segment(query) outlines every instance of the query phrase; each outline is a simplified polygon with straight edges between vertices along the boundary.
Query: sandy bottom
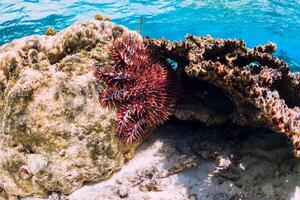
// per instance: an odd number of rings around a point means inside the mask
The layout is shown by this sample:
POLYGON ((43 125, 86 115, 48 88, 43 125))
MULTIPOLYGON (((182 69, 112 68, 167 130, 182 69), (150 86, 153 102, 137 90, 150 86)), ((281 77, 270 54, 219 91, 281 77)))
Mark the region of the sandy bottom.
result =
MULTIPOLYGON (((256 130, 228 125, 216 127, 208 127, 193 123, 171 121, 162 127, 150 140, 140 147, 134 158, 124 165, 121 171, 114 174, 109 180, 96 184, 88 184, 70 195, 65 196, 53 193, 48 200, 116 200, 120 199, 141 200, 236 200, 240 199, 251 200, 300 200, 300 160, 293 157, 292 150, 285 137, 263 129, 256 130)), ((22 198, 26 200, 37 200, 37 198, 22 198)))

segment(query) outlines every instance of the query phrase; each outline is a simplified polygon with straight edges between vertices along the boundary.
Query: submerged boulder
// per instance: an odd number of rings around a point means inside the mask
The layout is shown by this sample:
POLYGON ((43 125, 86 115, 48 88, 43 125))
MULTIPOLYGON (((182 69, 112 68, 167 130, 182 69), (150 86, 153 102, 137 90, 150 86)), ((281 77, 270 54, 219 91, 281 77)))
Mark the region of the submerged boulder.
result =
POLYGON ((108 50, 108 46, 116 37, 129 30, 108 21, 98 20, 92 20, 87 22, 76 24, 54 35, 46 36, 32 36, 17 40, 0 48, 0 178, 0 186, 8 196, 25 196, 29 195, 46 196, 51 190, 63 193, 70 193, 81 186, 85 182, 91 182, 106 179, 114 172, 121 168, 127 155, 134 147, 124 147, 122 142, 116 136, 114 132, 115 112, 102 107, 99 103, 98 96, 104 86, 96 80, 93 74, 94 67, 108 66, 114 64, 108 50))

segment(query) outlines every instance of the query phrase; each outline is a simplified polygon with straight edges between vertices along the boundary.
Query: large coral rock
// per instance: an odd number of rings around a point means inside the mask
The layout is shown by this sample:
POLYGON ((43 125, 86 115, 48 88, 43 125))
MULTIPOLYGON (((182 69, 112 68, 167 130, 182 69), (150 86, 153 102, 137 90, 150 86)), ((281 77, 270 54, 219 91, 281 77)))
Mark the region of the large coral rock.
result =
POLYGON ((64 193, 70 193, 81 186, 85 181, 97 181, 106 179, 123 165, 127 152, 132 149, 124 148, 122 143, 115 135, 114 130, 115 112, 102 107, 98 104, 98 97, 103 87, 93 76, 93 70, 95 66, 104 66, 111 65, 112 61, 107 47, 111 41, 128 29, 106 21, 93 20, 85 23, 76 24, 53 36, 32 36, 15 41, 0 48, 0 176, 0 186, 8 196, 25 196, 30 195, 45 196, 51 191, 58 191, 64 193))
POLYGON ((247 48, 245 43, 241 40, 212 38, 212 36, 200 37, 188 35, 186 40, 181 42, 171 42, 164 40, 159 40, 146 38, 145 42, 159 50, 161 54, 178 62, 181 73, 184 93, 175 113, 176 117, 182 120, 193 120, 200 121, 208 125, 229 122, 244 126, 267 127, 276 132, 282 133, 287 136, 293 145, 295 156, 300 157, 300 83, 299 74, 290 72, 288 64, 281 60, 276 56, 272 55, 276 49, 276 45, 272 43, 267 43, 266 45, 254 47, 253 49, 247 48))

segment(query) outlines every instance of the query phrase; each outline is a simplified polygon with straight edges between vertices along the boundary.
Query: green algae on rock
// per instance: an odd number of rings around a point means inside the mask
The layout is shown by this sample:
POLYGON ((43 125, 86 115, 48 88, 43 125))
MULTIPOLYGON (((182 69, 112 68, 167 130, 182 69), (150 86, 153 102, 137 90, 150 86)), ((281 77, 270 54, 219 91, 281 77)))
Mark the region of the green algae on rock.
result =
POLYGON ((135 147, 124 147, 122 142, 114 134, 115 112, 99 106, 98 97, 103 87, 94 77, 93 72, 94 67, 108 66, 113 64, 107 47, 116 37, 129 30, 108 21, 92 20, 87 22, 76 24, 54 35, 48 36, 32 36, 17 40, 0 47, 0 121, 1 125, 0 134, 0 186, 5 192, 7 196, 26 196, 30 195, 45 196, 52 191, 68 194, 81 186, 85 182, 92 182, 107 179, 115 171, 120 169, 124 162, 127 153, 135 147))

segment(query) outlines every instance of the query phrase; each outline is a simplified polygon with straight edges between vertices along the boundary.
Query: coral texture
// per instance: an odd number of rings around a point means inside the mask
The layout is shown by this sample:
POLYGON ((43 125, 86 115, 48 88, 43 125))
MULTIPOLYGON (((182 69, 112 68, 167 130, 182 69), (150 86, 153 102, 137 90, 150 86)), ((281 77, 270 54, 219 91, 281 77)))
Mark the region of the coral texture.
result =
POLYGON ((290 140, 294 147, 294 152, 296 156, 300 157, 300 88, 299 75, 291 73, 287 64, 271 54, 276 50, 276 46, 272 43, 250 49, 246 47, 245 43, 241 40, 227 39, 215 39, 210 36, 203 37, 199 37, 188 35, 186 40, 181 42, 172 42, 147 38, 145 40, 146 43, 161 52, 161 54, 178 62, 182 75, 183 85, 185 92, 181 99, 175 115, 180 119, 187 120, 198 120, 207 124, 218 124, 230 121, 237 124, 245 126, 266 126, 274 131, 285 134, 290 140))
POLYGON ((117 133, 123 140, 126 144, 131 144, 147 138, 156 127, 166 121, 171 114, 174 108, 176 100, 176 86, 174 78, 171 74, 171 66, 166 62, 158 58, 160 56, 154 54, 150 49, 144 46, 143 41, 137 34, 124 34, 121 38, 117 39, 109 49, 115 62, 115 67, 99 68, 94 72, 97 79, 107 84, 108 88, 99 97, 101 105, 111 107, 116 107, 118 111, 116 127, 117 133))
POLYGON ((4 190, 8 196, 25 196, 30 195, 45 196, 52 191, 68 194, 81 187, 84 182, 93 182, 109 178, 113 173, 121 168, 127 156, 127 152, 136 147, 124 147, 121 140, 115 135, 114 128, 116 116, 115 112, 99 105, 98 97, 104 88, 100 86, 93 74, 95 63, 99 66, 108 66, 113 64, 108 47, 116 37, 124 32, 130 32, 126 28, 107 21, 92 20, 90 21, 76 24, 52 36, 32 36, 17 40, 0 47, 0 178, 0 191, 4 190))

